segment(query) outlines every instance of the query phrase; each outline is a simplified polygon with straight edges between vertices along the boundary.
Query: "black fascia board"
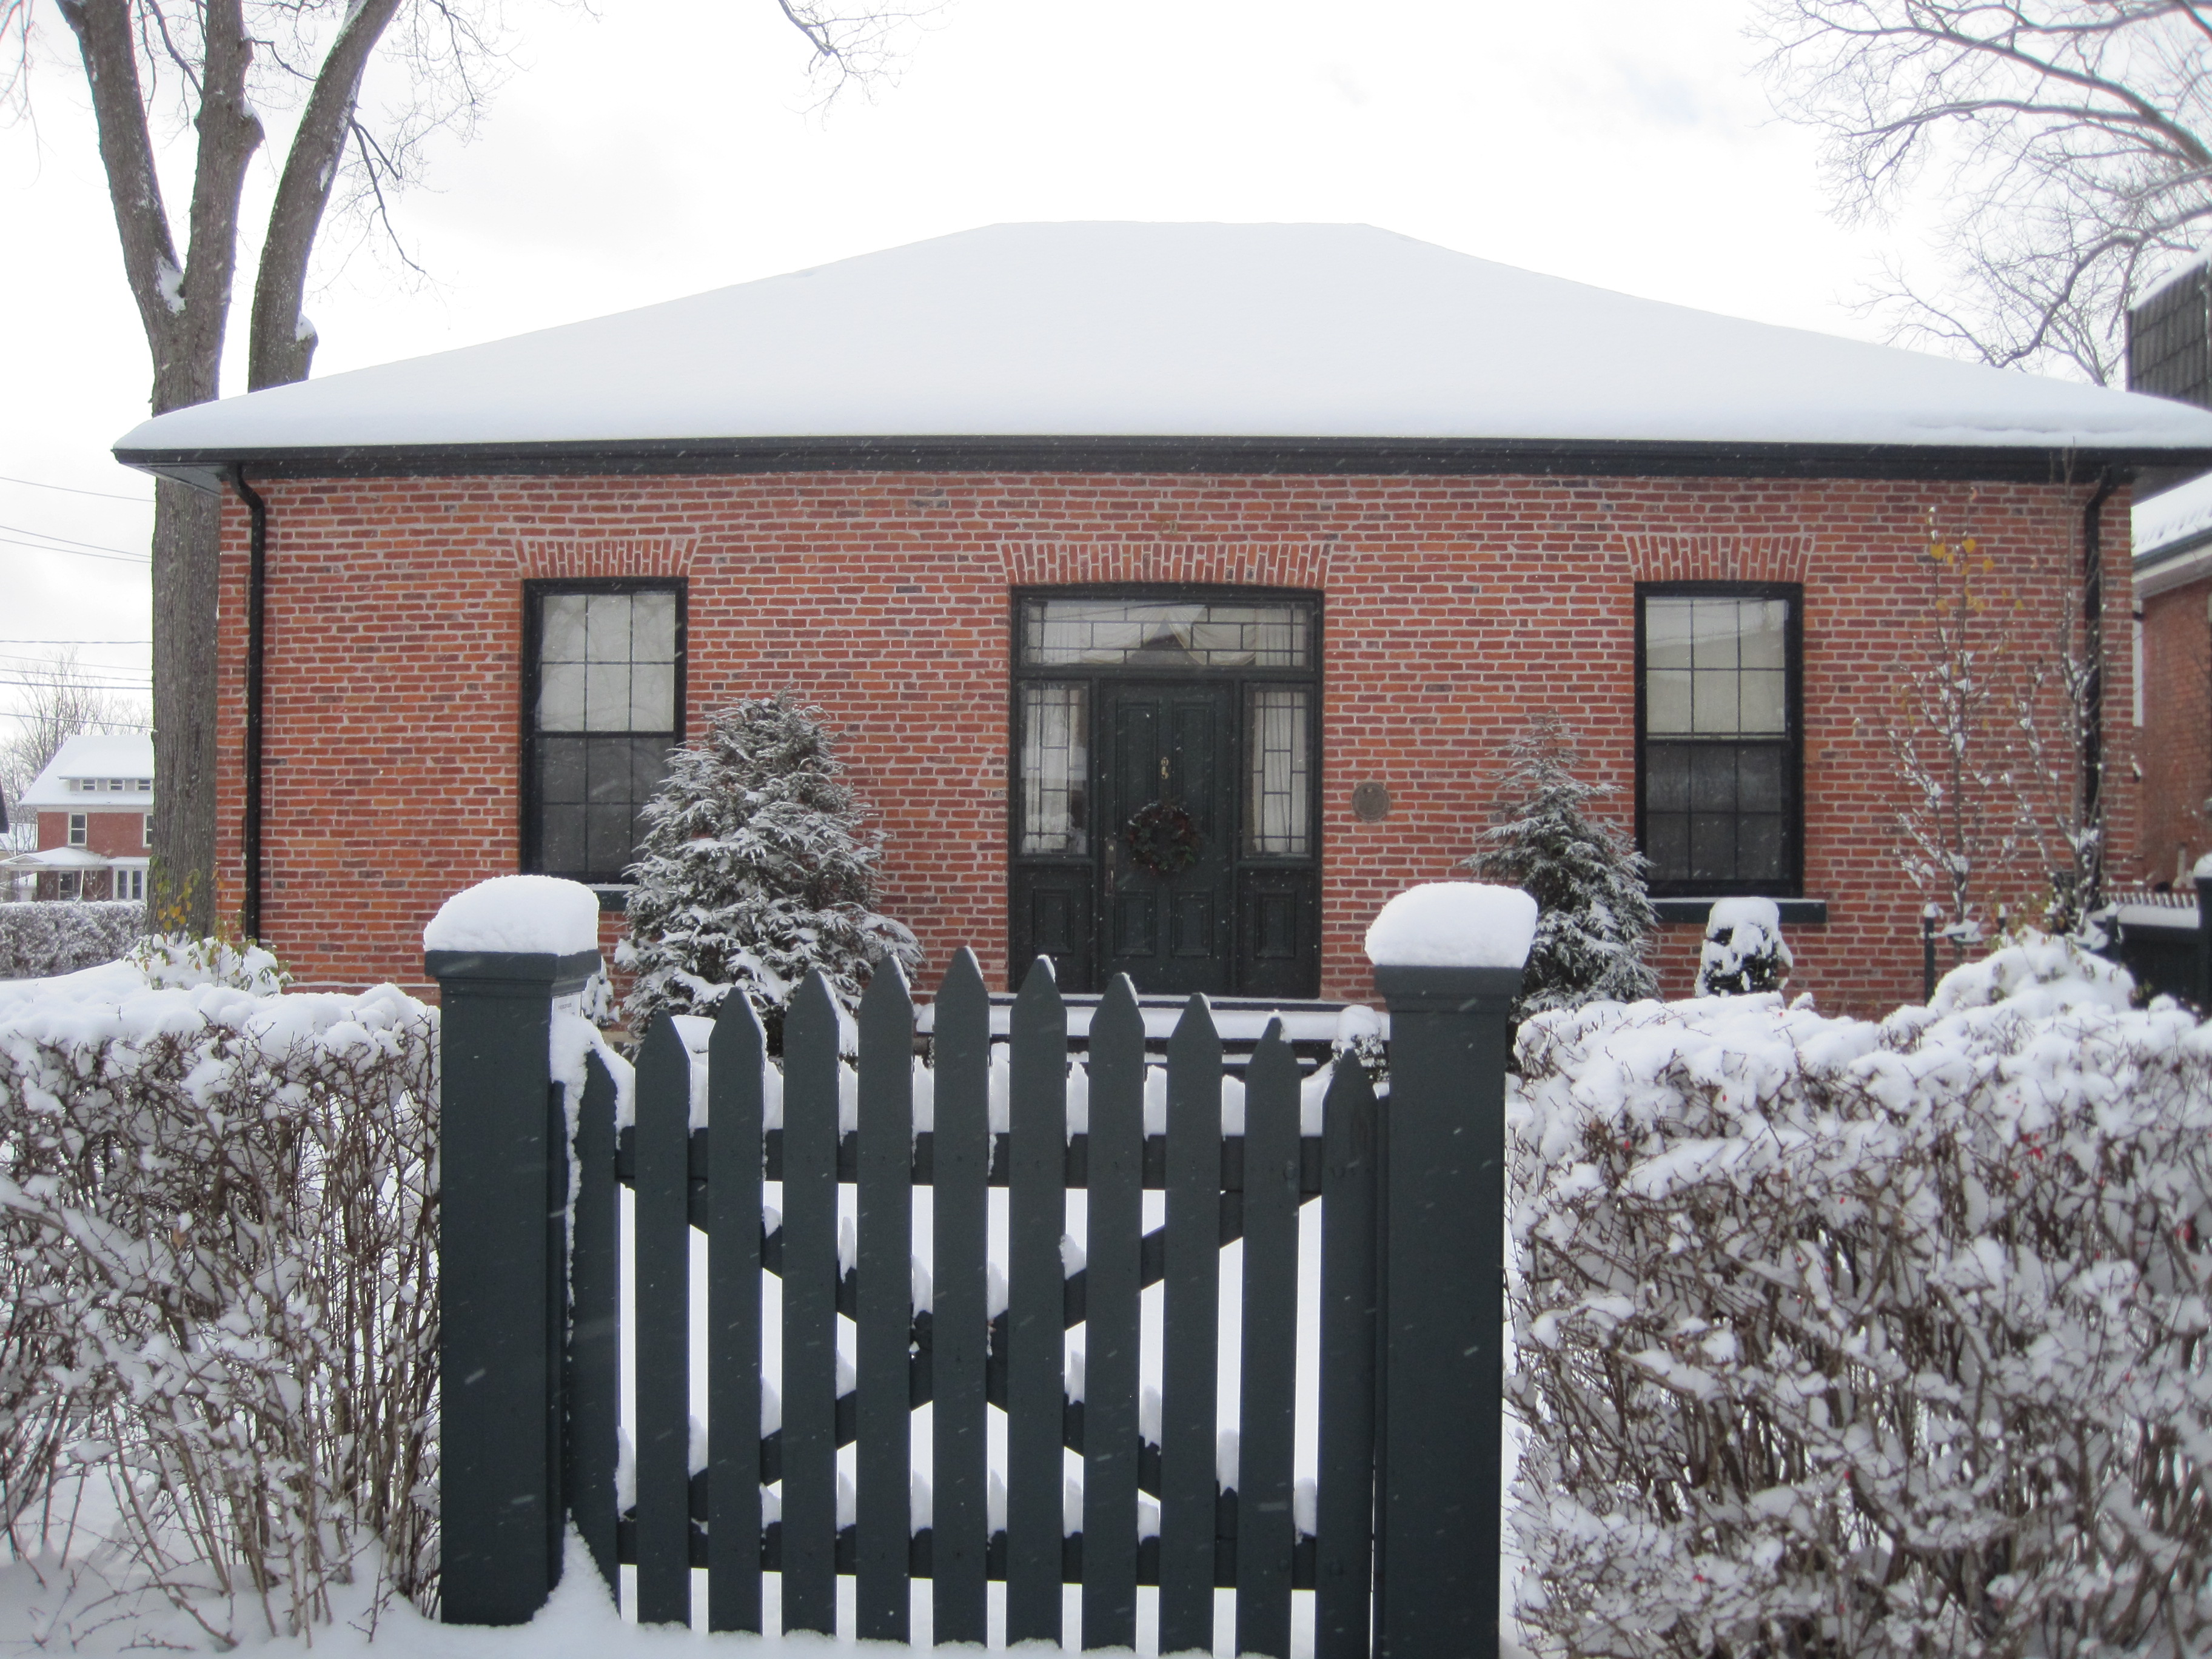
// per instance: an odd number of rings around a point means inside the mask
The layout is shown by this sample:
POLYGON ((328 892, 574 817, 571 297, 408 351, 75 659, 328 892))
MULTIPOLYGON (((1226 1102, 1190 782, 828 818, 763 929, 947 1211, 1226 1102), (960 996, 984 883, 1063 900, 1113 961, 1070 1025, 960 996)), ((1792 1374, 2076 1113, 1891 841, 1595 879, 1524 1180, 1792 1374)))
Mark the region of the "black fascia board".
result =
POLYGON ((600 441, 287 447, 267 452, 227 448, 115 450, 122 464, 213 490, 235 465, 262 478, 568 475, 735 474, 852 471, 1215 473, 1328 476, 1467 475, 1944 479, 2041 483, 2081 482, 2143 465, 2212 466, 2212 450, 1622 441, 968 435, 964 436, 600 441))

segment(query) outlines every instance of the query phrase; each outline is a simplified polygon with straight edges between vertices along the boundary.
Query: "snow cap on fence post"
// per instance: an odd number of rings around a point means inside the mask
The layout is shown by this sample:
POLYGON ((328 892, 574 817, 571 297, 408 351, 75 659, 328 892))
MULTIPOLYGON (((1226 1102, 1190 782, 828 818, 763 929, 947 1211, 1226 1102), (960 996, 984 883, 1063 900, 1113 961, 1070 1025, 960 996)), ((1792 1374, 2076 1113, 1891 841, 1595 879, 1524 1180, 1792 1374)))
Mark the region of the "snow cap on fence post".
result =
POLYGON ((1368 931, 1365 945, 1392 1020, 1382 1158, 1382 1433, 1376 1448, 1382 1511, 1377 1532, 1376 1632, 1378 1659, 1435 1653, 1493 1659, 1498 1651, 1505 1079, 1510 1015, 1537 924, 1537 902, 1522 890, 1462 881, 1419 885, 1390 900, 1368 931))
POLYGON ((482 883, 450 898, 424 930, 426 967, 441 990, 440 1080, 441 1505, 443 1541, 441 1617, 448 1624, 526 1624, 544 1606, 560 1575, 566 1506, 562 1481, 565 1324, 565 1219, 568 1181, 565 1120, 552 1083, 550 1052, 553 998, 579 991, 598 969, 598 896, 581 884, 540 876, 507 876, 482 883))

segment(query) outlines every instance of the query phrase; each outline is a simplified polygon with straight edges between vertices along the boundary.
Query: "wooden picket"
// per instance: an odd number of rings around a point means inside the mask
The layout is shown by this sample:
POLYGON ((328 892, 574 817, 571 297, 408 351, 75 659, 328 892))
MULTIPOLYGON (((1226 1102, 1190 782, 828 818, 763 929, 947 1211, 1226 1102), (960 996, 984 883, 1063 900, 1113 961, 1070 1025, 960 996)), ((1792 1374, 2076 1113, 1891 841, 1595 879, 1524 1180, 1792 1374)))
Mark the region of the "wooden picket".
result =
POLYGON ((1160 1649, 1212 1648, 1216 1589, 1235 1589, 1237 1651, 1288 1656, 1295 1589, 1313 1589, 1321 1659, 1368 1654, 1373 1507, 1378 1115, 1364 1074, 1347 1067, 1329 1087, 1322 1136, 1302 1138, 1299 1063, 1273 1023, 1246 1068, 1244 1133, 1222 1133, 1223 1047, 1204 998, 1192 997, 1168 1046, 1165 1135, 1146 1135, 1145 1025, 1126 979, 1102 1000, 1088 1033, 1089 1127, 1066 1133, 1067 1016, 1047 962, 1030 972, 1012 1012, 1006 1128, 993 1133, 989 1001, 972 955, 961 951, 938 990, 931 1052, 933 1126, 915 1133, 913 1004, 896 970, 878 974, 858 1011, 857 1124, 841 1131, 838 1009, 818 975, 805 984, 785 1018, 781 1128, 765 1128, 769 1062, 759 1020, 740 997, 726 1003, 708 1046, 705 1127, 693 1127, 693 1054, 665 1018, 643 1036, 632 1125, 617 1133, 614 1091, 596 1059, 577 1114, 574 1150, 585 1175, 574 1207, 565 1476, 570 1511, 602 1571, 633 1564, 641 1620, 688 1622, 694 1569, 704 1568, 710 1629, 761 1630, 764 1571, 781 1572, 782 1627, 835 1632, 838 1575, 854 1577, 858 1637, 906 1640, 912 1580, 929 1579, 938 1643, 985 1640, 988 1580, 1005 1582, 1005 1639, 1061 1639, 1063 1584, 1080 1584, 1084 1645, 1129 1647, 1137 1639, 1138 1586, 1157 1583, 1160 1649), (1322 1200, 1319 1473, 1312 1537, 1299 1533, 1293 1449, 1300 1207, 1322 1200), (634 1492, 617 1495, 618 1182, 633 1187, 634 1492), (1216 1479, 1229 1454, 1217 1421, 1220 1251, 1243 1239, 1241 1395, 1232 1483, 1216 1479), (695 1469, 688 1344, 692 1229, 707 1235, 708 1419, 703 1467, 695 1469), (1139 1404, 1140 1296, 1155 1283, 1164 1297, 1159 1426, 1148 1440, 1139 1404), (931 1524, 912 1524, 911 1412, 933 1406, 931 1524), (761 1374, 763 1273, 781 1276, 782 1364, 772 1396, 761 1374), (991 1317, 988 1188, 1007 1188, 1006 1305, 991 1317), (1004 1530, 989 1527, 988 1407, 1006 1413, 1004 1530), (912 1249, 915 1188, 932 1188, 930 1294, 919 1308, 912 1249), (1084 1263, 1063 1255, 1068 1191, 1088 1191, 1084 1263), (1064 1451, 1083 1459, 1079 1528, 1065 1526, 1064 1451), (1085 1326, 1084 1387, 1064 1376, 1065 1332, 1085 1326), (854 1365, 840 1395, 839 1316, 853 1320, 854 1365), (850 1517, 842 1517, 838 1449, 854 1445, 850 1517), (1165 1226, 1144 1231, 1145 1190, 1164 1191, 1165 1226), (857 1230, 841 1245, 840 1187, 854 1187, 857 1230), (1139 1539, 1140 1493, 1158 1504, 1158 1537, 1139 1539), (781 1484, 780 1518, 764 1523, 764 1488, 781 1484))

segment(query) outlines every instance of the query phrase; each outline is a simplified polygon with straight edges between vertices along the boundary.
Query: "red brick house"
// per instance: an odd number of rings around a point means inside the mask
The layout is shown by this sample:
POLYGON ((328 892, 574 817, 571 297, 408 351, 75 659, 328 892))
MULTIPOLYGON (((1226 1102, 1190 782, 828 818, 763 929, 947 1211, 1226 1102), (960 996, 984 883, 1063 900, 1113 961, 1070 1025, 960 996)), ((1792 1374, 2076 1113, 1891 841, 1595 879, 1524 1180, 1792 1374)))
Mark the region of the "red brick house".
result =
POLYGON ((150 848, 154 763, 152 738, 145 733, 82 735, 67 739, 15 804, 19 812, 35 814, 37 850, 7 861, 12 875, 27 872, 35 876, 35 896, 41 899, 143 899, 150 848))
MULTIPOLYGON (((1893 850, 1893 775, 1877 728, 1926 612, 1930 528, 1969 527, 2028 615, 2056 619, 2070 601, 2106 633, 2128 616, 2128 482, 2139 466, 2212 464, 2212 413, 1712 315, 1518 271, 1363 227, 1066 225, 985 229, 541 333, 172 412, 120 441, 125 461, 228 495, 222 567, 222 891, 308 984, 419 980, 419 927, 447 894, 489 874, 536 868, 605 884, 611 939, 634 819, 665 750, 723 700, 788 688, 828 708, 885 835, 884 904, 924 941, 926 987, 962 942, 1001 981, 1046 951, 1076 991, 1127 969, 1145 990, 1367 997, 1360 933, 1391 892, 1452 872, 1486 817, 1505 744, 1540 712, 1562 717, 1652 861, 1669 988, 1686 989, 1705 908, 1723 893, 1781 899, 1803 986, 1830 1006, 1876 1007, 1917 990, 1917 904, 1893 850), (1122 830, 1155 804, 1188 815, 1197 856, 1172 875, 1140 866, 1122 830)), ((2137 873, 2128 653, 2108 648, 2087 785, 2100 793, 2116 867, 2137 873)))

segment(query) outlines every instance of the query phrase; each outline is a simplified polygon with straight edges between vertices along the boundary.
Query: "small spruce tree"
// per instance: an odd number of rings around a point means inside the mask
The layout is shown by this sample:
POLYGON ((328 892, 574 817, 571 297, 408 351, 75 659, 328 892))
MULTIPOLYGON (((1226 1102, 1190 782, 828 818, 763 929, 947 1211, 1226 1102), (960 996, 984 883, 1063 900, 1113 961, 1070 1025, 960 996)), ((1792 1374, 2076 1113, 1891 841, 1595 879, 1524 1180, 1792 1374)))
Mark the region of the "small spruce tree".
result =
POLYGON ((1644 859, 1617 829, 1585 817, 1584 805, 1611 793, 1607 787, 1580 781, 1571 771, 1577 757, 1565 728, 1548 716, 1537 719, 1509 745, 1509 763, 1497 781, 1499 804, 1464 868, 1485 880, 1520 887, 1538 901, 1539 918, 1514 1015, 1516 1021, 1547 1010, 1601 1000, 1628 1001, 1656 995, 1657 978, 1642 957, 1644 939, 1656 924, 1644 881, 1644 859))
POLYGON ((878 841, 864 829, 867 816, 838 761, 823 711, 782 695, 743 701, 712 714, 705 735, 672 752, 667 778, 644 811, 644 833, 628 909, 629 933, 617 959, 637 975, 624 1006, 630 1030, 640 1036, 658 1012, 711 1016, 732 989, 742 989, 759 1011, 774 1050, 780 1051, 783 1013, 808 972, 819 969, 844 1006, 855 1006, 870 969, 887 955, 910 969, 921 955, 911 931, 873 908, 878 841))

